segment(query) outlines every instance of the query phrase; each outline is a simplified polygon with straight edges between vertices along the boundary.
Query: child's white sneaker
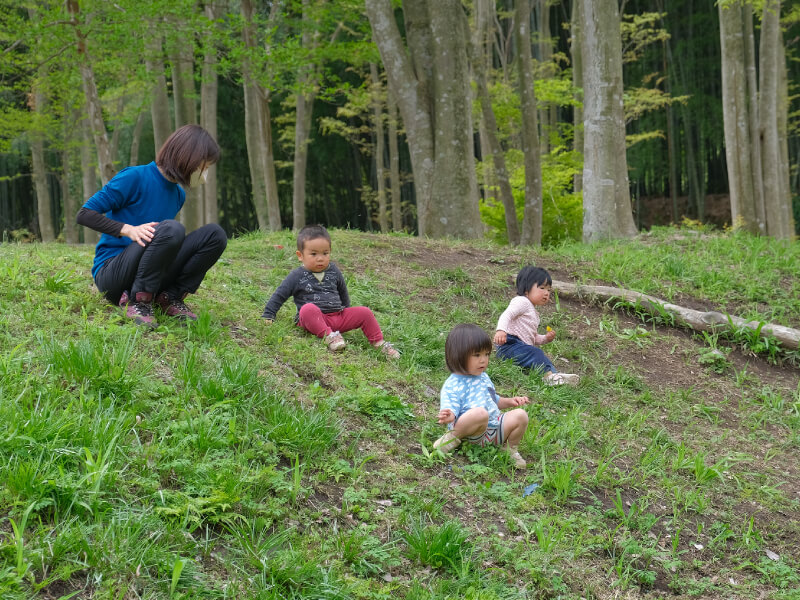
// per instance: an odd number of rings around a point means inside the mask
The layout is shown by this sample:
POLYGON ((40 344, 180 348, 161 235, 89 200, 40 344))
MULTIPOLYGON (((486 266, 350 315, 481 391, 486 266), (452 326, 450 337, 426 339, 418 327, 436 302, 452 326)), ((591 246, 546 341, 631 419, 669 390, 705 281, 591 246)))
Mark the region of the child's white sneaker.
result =
POLYGON ((526 461, 523 458, 520 454, 517 448, 507 446, 507 451, 516 468, 521 469, 525 469, 527 465, 526 461))
POLYGON ((342 335, 339 331, 333 331, 325 337, 324 341, 328 346, 329 350, 334 351, 338 351, 343 349, 346 345, 342 335))
POLYGON ((460 446, 461 441, 452 431, 448 431, 433 443, 433 448, 437 449, 446 454, 454 450, 460 446))
POLYGON ((576 374, 560 373, 549 372, 543 379, 545 384, 550 386, 565 385, 575 386, 579 384, 580 376, 576 374))
POLYGON ((396 360, 400 358, 400 352, 395 348, 393 344, 382 339, 380 343, 374 346, 379 349, 387 358, 396 360))

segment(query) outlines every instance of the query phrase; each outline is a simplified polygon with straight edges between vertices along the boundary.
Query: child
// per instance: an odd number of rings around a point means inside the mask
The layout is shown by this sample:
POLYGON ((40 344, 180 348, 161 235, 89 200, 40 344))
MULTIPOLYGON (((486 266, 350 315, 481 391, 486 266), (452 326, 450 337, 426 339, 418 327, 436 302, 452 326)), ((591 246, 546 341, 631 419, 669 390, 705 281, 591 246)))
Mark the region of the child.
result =
POLYGON ((209 132, 196 125, 186 125, 175 131, 165 142, 158 153, 155 162, 123 169, 99 191, 86 201, 76 216, 77 223, 103 233, 97 245, 92 274, 98 288, 110 302, 126 308, 126 316, 139 325, 154 327, 153 302, 167 315, 181 319, 197 320, 196 316, 183 301, 188 294, 196 292, 207 272, 216 262, 226 248, 227 236, 218 224, 208 224, 187 234, 183 225, 174 219, 185 202, 185 188, 200 185, 205 182, 209 167, 219 160, 220 148, 209 132))
POLYGON ((516 408, 506 413, 500 413, 501 409, 521 406, 528 403, 528 397, 503 398, 497 395, 491 380, 485 372, 493 344, 485 331, 476 325, 460 324, 453 328, 446 340, 445 349, 446 362, 451 374, 442 386, 438 419, 439 424, 448 424, 449 431, 433 443, 433 448, 446 453, 458 447, 464 439, 471 443, 483 446, 490 444, 502 447, 504 443, 506 449, 517 468, 526 468, 526 462, 518 452, 518 446, 528 426, 528 415, 524 409, 516 408))
POLYGON ((302 265, 291 272, 274 292, 265 307, 262 316, 269 323, 273 322, 279 309, 291 295, 298 309, 295 319, 296 324, 322 339, 331 351, 342 350, 346 344, 340 332, 361 328, 371 345, 381 350, 388 358, 397 359, 401 355, 391 343, 385 341, 382 332, 372 311, 366 307, 350 307, 350 299, 342 273, 335 264, 330 263, 331 239, 326 229, 318 224, 301 228, 297 238, 297 255, 302 265))
POLYGON ((540 369, 545 372, 544 381, 547 385, 560 385, 564 384, 577 385, 580 376, 572 374, 559 373, 545 354, 538 346, 552 341, 556 334, 549 327, 545 335, 538 334, 540 319, 535 307, 546 304, 549 299, 552 283, 551 275, 544 269, 526 265, 519 273, 516 279, 517 297, 511 300, 508 307, 499 318, 493 342, 497 345, 497 357, 509 359, 525 369, 540 369))

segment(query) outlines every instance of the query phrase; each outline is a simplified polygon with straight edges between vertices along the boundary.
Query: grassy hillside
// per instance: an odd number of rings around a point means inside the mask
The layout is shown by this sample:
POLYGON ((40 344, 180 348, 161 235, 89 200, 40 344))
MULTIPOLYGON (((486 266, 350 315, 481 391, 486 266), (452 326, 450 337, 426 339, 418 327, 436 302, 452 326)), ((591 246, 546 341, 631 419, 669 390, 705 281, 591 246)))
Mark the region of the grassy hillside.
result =
POLYGON ((404 353, 398 363, 389 362, 356 331, 345 334, 348 348, 336 356, 293 324, 294 305, 285 305, 272 326, 259 319, 268 296, 297 261, 290 232, 233 239, 197 295, 188 299, 201 318, 187 327, 161 319, 157 331, 143 331, 128 323, 93 290, 89 270, 94 249, 59 245, 1 245, 0 257, 0 598, 472 599, 517 598, 800 598, 800 387, 799 354, 745 336, 696 335, 614 309, 560 298, 540 312, 559 337, 547 350, 560 369, 584 376, 578 388, 552 388, 493 358, 488 371, 502 395, 530 395, 530 425, 520 449, 530 468, 515 472, 504 453, 467 447, 447 459, 428 451, 443 429, 435 423, 439 389, 447 375, 443 354, 445 335, 456 322, 475 322, 490 331, 512 295, 511 277, 528 262, 548 268, 556 279, 621 285, 696 308, 707 307, 800 328, 800 244, 663 228, 632 242, 540 250, 333 231, 333 257, 345 273, 353 302, 373 307, 386 336, 404 353))

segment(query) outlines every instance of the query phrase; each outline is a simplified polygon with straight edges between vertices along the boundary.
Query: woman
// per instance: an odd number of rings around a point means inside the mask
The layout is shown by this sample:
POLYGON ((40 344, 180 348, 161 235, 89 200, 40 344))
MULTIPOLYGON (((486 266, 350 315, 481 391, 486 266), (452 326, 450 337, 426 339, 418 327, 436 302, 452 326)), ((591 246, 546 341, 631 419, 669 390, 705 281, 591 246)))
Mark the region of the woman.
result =
POLYGON ((187 294, 196 292, 206 273, 220 257, 228 242, 222 227, 216 224, 205 225, 187 235, 184 226, 174 219, 185 202, 185 192, 181 186, 195 186, 205 182, 208 168, 220 158, 220 148, 208 132, 196 125, 186 125, 175 131, 159 150, 155 163, 125 168, 85 203, 78 213, 77 223, 103 233, 97 245, 92 274, 98 288, 111 303, 126 307, 126 315, 138 324, 154 327, 153 303, 157 304, 167 316, 196 320, 196 315, 182 302, 187 294))

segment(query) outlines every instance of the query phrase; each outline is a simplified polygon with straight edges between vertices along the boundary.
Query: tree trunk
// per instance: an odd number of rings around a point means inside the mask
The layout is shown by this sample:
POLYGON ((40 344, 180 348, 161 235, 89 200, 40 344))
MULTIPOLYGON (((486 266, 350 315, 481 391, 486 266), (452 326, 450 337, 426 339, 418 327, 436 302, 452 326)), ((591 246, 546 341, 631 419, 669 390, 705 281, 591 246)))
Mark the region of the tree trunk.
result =
POLYGON ((282 227, 279 206, 279 200, 277 182, 277 177, 274 164, 274 153, 272 143, 271 116, 269 105, 269 91, 258 86, 258 97, 261 107, 260 113, 261 117, 260 122, 262 127, 260 144, 263 150, 262 155, 263 163, 262 167, 265 179, 269 225, 272 231, 279 231, 282 227))
MULTIPOLYGON (((555 72, 553 61, 553 50, 551 38, 549 5, 551 0, 535 0, 536 4, 537 26, 537 44, 539 52, 540 74, 541 79, 553 79, 555 72)), ((544 155, 550 153, 550 146, 549 142, 550 134, 557 126, 556 106, 551 105, 543 106, 539 112, 539 122, 541 127, 540 146, 540 154, 544 155)))
POLYGON ((476 29, 473 39, 473 54, 472 67, 480 104, 482 119, 485 125, 482 140, 486 145, 483 150, 492 156, 494 174, 497 179, 500 199, 504 208, 506 227, 509 243, 517 246, 520 242, 520 235, 515 203, 506 165, 504 153, 496 133, 498 128, 489 93, 485 67, 486 60, 488 23, 486 19, 476 17, 476 29))
MULTIPOLYGON (((195 82, 194 81, 194 55, 192 43, 177 43, 175 48, 169 53, 172 70, 173 96, 175 111, 175 120, 176 128, 189 124, 198 124, 195 82)), ((184 186, 186 201, 180 213, 180 220, 189 232, 201 227, 204 213, 202 186, 184 186)))
MULTIPOLYGON (((77 226, 75 219, 78 209, 76 199, 72 193, 70 187, 70 179, 71 153, 73 145, 73 123, 70 119, 65 119, 63 124, 64 138, 64 143, 61 155, 61 164, 62 168, 60 182, 64 221, 64 239, 67 244, 77 244, 79 240, 77 226)), ((69 106, 65 104, 65 115, 69 113, 69 106)))
MULTIPOLYGON (((80 155, 82 178, 82 188, 84 200, 90 198, 97 190, 97 179, 96 166, 92 158, 92 133, 88 120, 85 116, 81 121, 82 141, 80 149, 80 155)), ((99 241, 100 234, 96 231, 83 226, 83 241, 87 244, 95 244, 99 241)), ((74 220, 77 213, 71 215, 67 214, 66 218, 74 220)))
POLYGON ((142 130, 144 122, 144 112, 140 112, 137 117, 137 118, 132 135, 129 158, 129 166, 134 166, 138 165, 138 156, 142 130))
POLYGON ((734 4, 726 8, 719 4, 722 59, 722 94, 724 129, 732 220, 735 226, 741 226, 753 233, 759 233, 762 229, 757 219, 752 158, 749 150, 754 141, 751 136, 748 102, 745 41, 745 29, 741 5, 734 4))
MULTIPOLYGON (((570 47, 572 63, 572 80, 573 86, 576 90, 583 90, 581 51, 580 44, 581 35, 580 28, 581 0, 571 0, 571 42, 570 47)), ((582 92, 578 91, 575 95, 576 104, 573 108, 573 149, 582 155, 584 147, 583 124, 583 97, 582 92)), ((573 178, 573 190, 576 194, 582 192, 582 172, 577 172, 573 178)))
POLYGON ((168 97, 163 56, 162 42, 159 34, 149 42, 149 56, 146 62, 148 72, 152 78, 151 99, 151 111, 154 139, 154 149, 156 154, 173 130, 168 97))
POLYGON ((391 91, 387 89, 389 158, 390 168, 390 182, 392 227, 394 232, 399 232, 403 230, 400 170, 397 124, 397 105, 391 91))
POLYGON ((779 28, 778 57, 777 61, 779 70, 778 79, 778 90, 777 127, 781 157, 780 161, 781 169, 779 176, 781 185, 780 197, 788 199, 789 225, 790 235, 794 234, 796 225, 792 208, 792 202, 788 137, 788 111, 789 107, 788 90, 788 78, 786 65, 785 48, 782 32, 779 28))
POLYGON ((455 0, 429 3, 424 0, 404 0, 407 38, 409 42, 408 52, 403 44, 389 0, 365 0, 375 42, 378 46, 387 75, 390 90, 395 96, 405 125, 415 183, 419 234, 433 237, 454 236, 472 238, 481 236, 483 231, 479 216, 472 139, 469 75, 467 67, 465 18, 461 4, 455 0))
POLYGON ((253 5, 251 0, 241 0, 241 11, 244 22, 242 34, 245 50, 242 66, 245 115, 245 135, 252 190, 252 200, 260 230, 266 231, 270 229, 270 221, 267 200, 267 190, 264 170, 265 158, 265 149, 263 145, 262 105, 258 88, 252 70, 250 55, 255 52, 255 29, 252 23, 253 5))
POLYGON ((381 82, 376 63, 370 63, 370 71, 372 83, 373 111, 373 118, 375 129, 375 150, 374 154, 376 170, 378 209, 378 220, 381 232, 386 234, 389 230, 386 197, 384 154, 385 138, 383 122, 383 105, 381 99, 381 82))
MULTIPOLYGON (((302 65, 297 77, 299 89, 296 98, 295 147, 293 175, 293 229, 298 230, 306 225, 306 181, 309 144, 315 94, 313 92, 314 81, 312 65, 302 65)), ((306 28, 301 37, 302 48, 311 48, 314 43, 311 32, 306 28)), ((308 22, 309 0, 303 0, 303 21, 308 22)))
POLYGON ((474 155, 470 77, 468 55, 469 28, 460 0, 440 0, 430 4, 431 30, 434 46, 434 142, 436 161, 436 176, 433 181, 432 192, 436 202, 432 204, 432 218, 429 222, 429 232, 434 237, 458 236, 464 238, 479 238, 483 236, 484 228, 480 218, 474 155))
POLYGON ((632 237, 636 232, 631 210, 626 157, 620 24, 617 0, 582 0, 581 30, 584 34, 581 40, 584 90, 584 216, 583 239, 587 242, 620 237, 632 237))
MULTIPOLYGON (((42 242, 53 242, 56 236, 53 221, 52 206, 48 184, 46 163, 44 153, 44 140, 43 123, 36 117, 30 135, 30 139, 32 163, 32 174, 37 203, 37 211, 39 235, 42 242)), ((35 87, 32 96, 32 109, 36 115, 43 113, 45 99, 43 94, 35 87)))
POLYGON ((749 149, 752 168, 753 188, 753 197, 756 219, 760 233, 766 234, 766 217, 761 154, 761 145, 755 141, 760 137, 758 86, 755 45, 755 37, 753 29, 753 17, 752 6, 744 3, 741 8, 744 28, 745 62, 744 68, 746 74, 747 88, 746 92, 747 102, 746 109, 748 114, 749 132, 750 138, 753 142, 749 149))
POLYGON ((541 154, 540 150, 536 101, 532 63, 530 24, 531 5, 529 0, 517 0, 515 15, 515 39, 518 51, 517 64, 519 79, 519 91, 521 110, 521 144, 524 157, 525 171, 524 210, 521 243, 528 245, 540 245, 542 238, 542 195, 541 154))
POLYGON ((764 204, 766 221, 766 234, 781 239, 790 239, 795 235, 792 221, 791 198, 784 193, 788 186, 784 185, 780 136, 778 129, 778 103, 780 96, 778 85, 780 76, 779 59, 780 54, 779 45, 781 41, 779 16, 781 7, 780 0, 767 0, 764 5, 761 32, 759 59, 759 105, 758 110, 764 204))
POLYGON ((104 186, 116 173, 111 156, 111 151, 106 128, 103 119, 102 108, 86 43, 86 35, 80 31, 78 17, 80 10, 77 0, 69 0, 66 2, 68 12, 70 16, 70 23, 73 27, 77 40, 76 45, 77 49, 82 86, 84 92, 91 130, 98 156, 98 164, 102 182, 104 186))
MULTIPOLYGON (((205 51, 203 64, 201 90, 200 125, 216 140, 218 136, 217 114, 218 102, 218 77, 216 69, 217 59, 215 51, 213 47, 205 51)), ((201 187, 203 211, 201 215, 201 224, 217 223, 219 219, 218 208, 217 164, 209 167, 206 183, 201 187)), ((213 22, 217 17, 213 2, 208 2, 204 9, 206 18, 213 22)))

